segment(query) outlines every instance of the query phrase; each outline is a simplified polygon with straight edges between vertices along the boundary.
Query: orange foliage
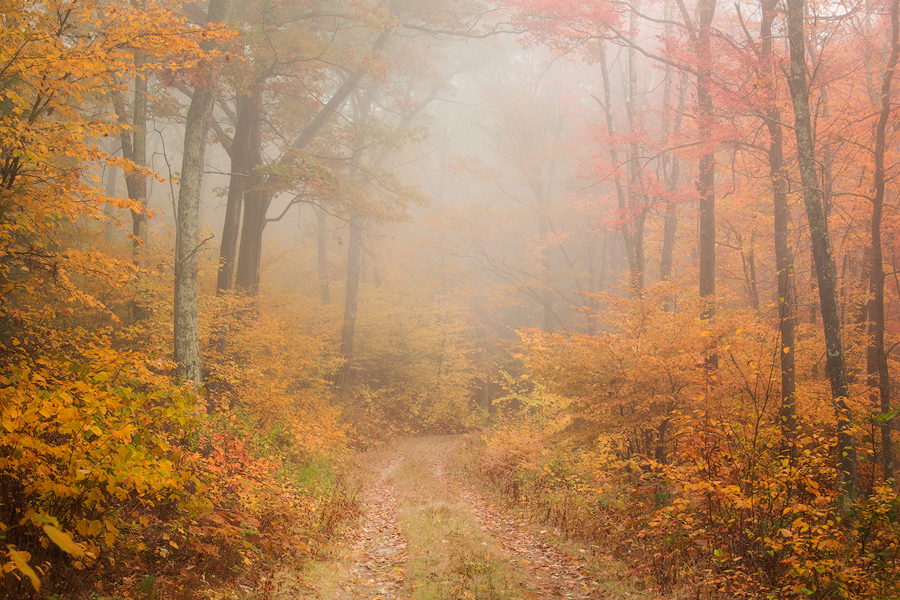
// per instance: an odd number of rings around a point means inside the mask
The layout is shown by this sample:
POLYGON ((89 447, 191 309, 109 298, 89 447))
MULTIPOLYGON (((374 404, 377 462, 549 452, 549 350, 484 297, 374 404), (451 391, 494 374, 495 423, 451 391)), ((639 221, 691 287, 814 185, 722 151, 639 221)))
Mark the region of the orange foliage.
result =
MULTIPOLYGON (((699 301, 684 295, 678 297, 679 313, 666 311, 672 285, 651 289, 640 300, 604 296, 608 309, 598 315, 608 330, 599 336, 522 331, 525 376, 511 388, 500 433, 480 453, 479 470, 515 501, 538 508, 561 525, 611 548, 641 576, 666 587, 687 583, 734 596, 890 597, 900 573, 895 559, 900 543, 900 528, 895 518, 900 504, 890 485, 880 483, 879 464, 864 452, 861 471, 870 472, 866 491, 853 506, 842 500, 832 441, 836 424, 827 406, 829 392, 818 378, 798 377, 799 438, 792 460, 781 432, 777 346, 769 325, 752 311, 722 309, 713 322, 697 320, 699 301), (704 356, 718 354, 719 370, 707 370, 704 356)), ((797 373, 815 373, 817 337, 797 340, 797 373)), ((860 410, 868 388, 857 383, 852 400, 860 410)), ((867 440, 863 423, 857 427, 858 440, 867 440)))

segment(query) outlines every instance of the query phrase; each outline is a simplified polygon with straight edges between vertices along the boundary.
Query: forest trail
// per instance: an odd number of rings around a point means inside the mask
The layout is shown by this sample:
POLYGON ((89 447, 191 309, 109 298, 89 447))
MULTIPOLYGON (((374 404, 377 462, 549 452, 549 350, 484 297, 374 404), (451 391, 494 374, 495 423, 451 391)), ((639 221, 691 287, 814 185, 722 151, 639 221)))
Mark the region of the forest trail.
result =
POLYGON ((329 600, 473 600, 633 598, 647 597, 639 592, 628 591, 589 572, 589 550, 575 546, 564 549, 545 539, 544 532, 530 532, 527 523, 492 505, 475 487, 448 472, 448 462, 463 437, 459 436, 437 436, 401 440, 388 448, 358 456, 357 463, 374 475, 364 493, 364 514, 344 542, 334 549, 329 560, 315 564, 299 597, 329 600))

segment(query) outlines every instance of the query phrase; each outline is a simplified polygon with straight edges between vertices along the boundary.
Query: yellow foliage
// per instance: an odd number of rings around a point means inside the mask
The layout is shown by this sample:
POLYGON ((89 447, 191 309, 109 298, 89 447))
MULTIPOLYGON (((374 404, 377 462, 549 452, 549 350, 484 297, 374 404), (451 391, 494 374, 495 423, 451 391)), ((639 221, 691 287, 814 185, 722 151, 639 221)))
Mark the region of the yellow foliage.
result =
MULTIPOLYGON (((517 502, 546 514, 570 531, 616 545, 619 557, 632 564, 634 574, 652 579, 655 585, 670 587, 686 583, 718 593, 749 597, 894 598, 899 574, 896 558, 900 546, 899 501, 890 483, 878 485, 876 465, 865 463, 872 489, 854 501, 840 496, 834 442, 835 421, 826 381, 801 374, 816 373, 820 340, 811 335, 799 337, 791 351, 797 356, 798 408, 797 446, 792 457, 781 429, 777 332, 756 313, 722 308, 712 322, 699 321, 700 305, 681 295, 677 314, 665 310, 668 290, 651 288, 638 300, 607 296, 606 330, 597 336, 522 331, 524 375, 511 383, 501 430, 487 441, 476 464, 487 479, 517 502), (709 368, 708 357, 717 356, 719 368, 709 368), (531 448, 525 461, 520 448, 531 448)), ((856 384, 851 402, 864 401, 866 389, 856 384)))
POLYGON ((361 428, 362 438, 369 442, 398 435, 424 432, 441 433, 461 432, 477 424, 482 416, 475 402, 477 372, 474 324, 467 321, 467 313, 456 300, 438 295, 427 295, 425 290, 395 290, 378 288, 367 292, 365 310, 359 313, 352 367, 356 373, 347 408, 350 420, 361 428))

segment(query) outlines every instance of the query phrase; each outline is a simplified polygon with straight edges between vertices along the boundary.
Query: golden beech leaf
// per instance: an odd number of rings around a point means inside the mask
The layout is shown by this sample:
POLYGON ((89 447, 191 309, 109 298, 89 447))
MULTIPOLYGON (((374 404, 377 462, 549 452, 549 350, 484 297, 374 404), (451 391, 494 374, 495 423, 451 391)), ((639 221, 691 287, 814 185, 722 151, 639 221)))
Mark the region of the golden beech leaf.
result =
POLYGON ((77 558, 84 557, 84 549, 78 543, 74 542, 68 534, 50 525, 44 525, 43 529, 46 534, 56 545, 69 554, 77 558))
POLYGON ((17 569, 22 573, 28 576, 35 591, 40 591, 40 581, 34 570, 29 566, 25 557, 23 554, 17 551, 11 546, 11 545, 7 546, 11 558, 17 569))

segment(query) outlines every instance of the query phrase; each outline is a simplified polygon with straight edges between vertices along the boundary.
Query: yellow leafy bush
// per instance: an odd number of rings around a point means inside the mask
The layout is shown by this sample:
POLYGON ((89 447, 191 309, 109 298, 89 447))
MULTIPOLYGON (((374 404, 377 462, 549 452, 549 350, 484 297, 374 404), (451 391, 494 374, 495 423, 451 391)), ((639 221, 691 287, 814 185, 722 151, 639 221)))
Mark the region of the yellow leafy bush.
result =
POLYGON ((193 391, 173 384, 166 372, 170 365, 157 358, 118 347, 115 333, 71 331, 64 346, 32 355, 14 341, 7 347, 7 370, 0 377, 0 520, 3 542, 17 548, 26 548, 45 571, 53 555, 47 539, 80 560, 76 567, 94 562, 104 550, 115 547, 135 512, 154 512, 190 496, 186 492, 196 490, 197 479, 189 467, 184 442, 196 425, 199 407, 193 391), (84 554, 72 552, 72 535, 83 543, 84 554))
MULTIPOLYGON (((682 295, 678 314, 667 311, 665 299, 652 287, 641 299, 605 298, 610 310, 598 316, 608 330, 596 336, 522 331, 525 376, 534 386, 515 395, 530 397, 509 405, 516 418, 505 417, 502 430, 480 451, 482 474, 515 501, 524 504, 564 528, 608 548, 629 565, 631 577, 642 577, 665 589, 683 585, 733 597, 896 598, 900 566, 896 559, 900 542, 900 503, 891 482, 883 482, 874 452, 861 452, 864 488, 856 500, 840 494, 834 443, 835 423, 826 383, 817 377, 816 336, 798 339, 796 354, 798 378, 798 427, 793 456, 782 430, 776 332, 755 313, 722 308, 712 323, 698 320, 699 307, 682 295), (521 446, 541 447, 539 469, 511 458, 521 446), (562 398, 554 404, 542 400, 548 393, 562 398), (709 356, 717 356, 718 368, 710 368, 709 356)), ((866 389, 857 383, 850 401, 857 414, 865 414, 866 389)), ((857 440, 865 443, 864 418, 856 427, 857 440)))

